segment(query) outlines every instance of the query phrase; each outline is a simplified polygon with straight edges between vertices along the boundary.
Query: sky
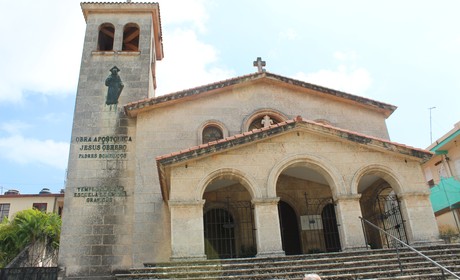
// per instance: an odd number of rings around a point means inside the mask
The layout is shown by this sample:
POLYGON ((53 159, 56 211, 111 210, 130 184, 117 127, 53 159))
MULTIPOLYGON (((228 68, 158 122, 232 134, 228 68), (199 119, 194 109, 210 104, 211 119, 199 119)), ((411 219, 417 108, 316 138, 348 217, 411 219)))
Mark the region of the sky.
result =
MULTIPOLYGON (((460 119, 460 2, 456 0, 437 2, 424 0, 412 1, 324 0, 320 1, 304 0, 159 0, 165 57, 157 65, 157 96, 255 72, 252 62, 258 57, 262 57, 269 72, 395 105, 399 108, 386 120, 391 141, 423 149, 450 130, 460 119)), ((37 193, 44 187, 56 192, 64 189, 73 114, 84 36, 86 26, 78 0, 11 1, 1 0, 0 21, 0 184, 0 192, 17 188, 22 194, 37 193)))

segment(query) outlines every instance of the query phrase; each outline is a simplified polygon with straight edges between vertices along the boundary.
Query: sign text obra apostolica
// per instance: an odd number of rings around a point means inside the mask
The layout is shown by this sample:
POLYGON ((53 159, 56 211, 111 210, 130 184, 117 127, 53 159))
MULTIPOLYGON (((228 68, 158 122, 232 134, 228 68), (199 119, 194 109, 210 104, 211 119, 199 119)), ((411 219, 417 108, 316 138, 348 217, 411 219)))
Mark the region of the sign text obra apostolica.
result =
POLYGON ((127 147, 128 142, 132 142, 132 138, 129 136, 88 136, 84 137, 80 136, 75 138, 75 142, 79 144, 78 152, 78 159, 126 159, 127 155, 126 153, 127 147))

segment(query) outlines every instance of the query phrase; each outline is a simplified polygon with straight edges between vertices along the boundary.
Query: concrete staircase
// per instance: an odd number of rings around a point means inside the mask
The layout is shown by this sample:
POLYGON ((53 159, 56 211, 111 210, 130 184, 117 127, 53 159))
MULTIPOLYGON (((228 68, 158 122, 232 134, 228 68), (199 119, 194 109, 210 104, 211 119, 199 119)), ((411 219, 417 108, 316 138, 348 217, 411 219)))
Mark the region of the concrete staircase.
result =
MULTIPOLYGON (((144 268, 131 269, 129 273, 116 275, 116 280, 153 279, 302 279, 305 273, 318 273, 322 279, 360 280, 369 279, 377 280, 402 279, 424 279, 428 280, 441 279, 456 279, 446 274, 446 278, 443 278, 440 269, 436 267, 414 252, 404 249, 400 251, 400 261, 404 270, 401 273, 398 261, 398 255, 394 249, 385 249, 383 250, 368 250, 348 252, 315 254, 280 257, 215 260, 187 262, 157 263, 147 263, 144 268)), ((432 259, 446 267, 450 270, 460 275, 460 244, 444 245, 425 247, 417 247, 417 249, 432 259)))

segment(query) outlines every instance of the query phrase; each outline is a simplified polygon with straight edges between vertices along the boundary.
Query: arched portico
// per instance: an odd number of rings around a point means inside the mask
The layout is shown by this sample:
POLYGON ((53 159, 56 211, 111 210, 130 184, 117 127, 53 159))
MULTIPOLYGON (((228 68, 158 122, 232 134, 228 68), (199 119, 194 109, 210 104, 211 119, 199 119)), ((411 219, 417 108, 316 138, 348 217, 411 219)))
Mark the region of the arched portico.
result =
POLYGON ((237 257, 260 256, 283 255, 280 238, 277 211, 277 205, 278 199, 267 199, 261 198, 261 192, 254 179, 240 170, 231 168, 223 168, 211 172, 198 183, 193 196, 204 200, 203 212, 206 219, 203 230, 204 234, 205 254, 207 258, 218 257, 237 257), (224 213, 230 222, 221 222, 228 228, 221 231, 210 232, 214 228, 206 221, 215 220, 219 217, 212 217, 213 213, 220 214, 224 213), (232 241, 225 240, 232 236, 232 241), (227 246, 232 247, 230 251, 227 246))
POLYGON ((254 221, 253 208, 251 204, 254 192, 250 183, 239 170, 232 169, 226 169, 213 172, 208 176, 204 180, 207 184, 201 196, 204 200, 203 219, 204 231, 205 253, 208 259, 217 258, 230 258, 253 257, 256 255, 256 241, 254 229, 255 225, 254 221))
POLYGON ((355 230, 360 228, 359 213, 359 201, 346 192, 347 188, 342 175, 337 167, 331 162, 315 155, 294 155, 280 161, 272 168, 267 181, 267 192, 268 196, 280 197, 282 201, 290 201, 298 214, 299 234, 301 238, 301 253, 335 251, 365 246, 363 234, 355 230), (288 196, 295 198, 293 202, 288 196))
POLYGON ((272 168, 267 179, 267 197, 276 197, 277 187, 277 181, 281 173, 285 170, 290 167, 302 166, 313 170, 322 176, 327 182, 331 189, 333 197, 337 197, 337 195, 345 193, 345 185, 343 178, 338 170, 334 165, 326 159, 310 154, 299 154, 287 157, 281 160, 275 165, 272 168))
MULTIPOLYGON (((360 204, 363 217, 375 224, 389 233, 408 243, 413 244, 421 242, 436 242, 437 238, 436 233, 436 226, 433 213, 429 206, 427 190, 426 186, 422 185, 418 186, 407 179, 413 179, 404 175, 403 169, 397 172, 387 166, 379 164, 373 164, 362 167, 356 172, 351 184, 351 191, 360 195, 360 204)), ((394 241, 387 236, 370 228, 366 228, 367 243, 373 248, 384 248, 392 246, 394 241)), ((409 170, 410 174, 418 174, 413 170, 409 170)))
POLYGON ((379 164, 370 164, 362 167, 357 170, 354 175, 352 181, 350 190, 351 194, 356 194, 360 193, 359 187, 363 188, 363 178, 370 175, 381 178, 387 182, 395 192, 397 194, 403 193, 404 178, 400 178, 394 170, 389 167, 379 164))
MULTIPOLYGON (((402 191, 402 182, 403 178, 399 178, 391 168, 380 164, 369 164, 358 169, 353 178, 351 188, 351 193, 356 193, 360 195, 360 205, 363 218, 402 240, 408 242, 405 219, 400 205, 399 195, 402 191)), ((385 248, 392 247, 394 242, 391 238, 370 226, 364 224, 365 230, 366 244, 372 248, 385 248)))
POLYGON ((215 181, 218 180, 225 180, 234 181, 240 183, 249 193, 252 198, 260 198, 261 196, 260 188, 258 186, 255 180, 250 176, 244 172, 240 170, 232 168, 223 168, 211 172, 202 178, 195 189, 194 194, 194 199, 198 200, 202 199, 204 193, 207 187, 215 181))

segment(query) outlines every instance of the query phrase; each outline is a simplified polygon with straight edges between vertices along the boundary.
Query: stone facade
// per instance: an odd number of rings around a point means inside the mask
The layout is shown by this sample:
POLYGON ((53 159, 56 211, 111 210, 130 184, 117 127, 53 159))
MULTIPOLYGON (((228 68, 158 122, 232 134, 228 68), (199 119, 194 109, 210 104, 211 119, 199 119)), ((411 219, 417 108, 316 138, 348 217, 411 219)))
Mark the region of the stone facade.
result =
POLYGON ((378 196, 398 197, 399 220, 409 243, 437 241, 438 232, 420 165, 431 156, 429 152, 390 142, 385 121, 397 107, 391 105, 302 82, 267 72, 259 72, 163 96, 154 96, 156 60, 162 59, 161 31, 157 4, 131 3, 82 3, 87 26, 71 143, 60 260, 66 279, 105 279, 117 271, 141 266, 145 262, 150 262, 277 255, 361 249, 372 241, 375 247, 386 246, 380 237, 368 231, 371 239, 365 239, 359 216, 370 217, 378 213, 378 196), (105 105, 107 90, 104 82, 113 66, 117 66, 124 85, 118 105, 105 105), (139 33, 139 46, 137 51, 120 51, 123 31, 128 24, 137 26, 139 33), (113 37, 113 50, 98 50, 102 29, 111 35, 112 26, 115 31, 113 37), (214 136, 204 133, 207 127, 219 130, 224 139, 203 143, 214 136))

